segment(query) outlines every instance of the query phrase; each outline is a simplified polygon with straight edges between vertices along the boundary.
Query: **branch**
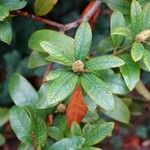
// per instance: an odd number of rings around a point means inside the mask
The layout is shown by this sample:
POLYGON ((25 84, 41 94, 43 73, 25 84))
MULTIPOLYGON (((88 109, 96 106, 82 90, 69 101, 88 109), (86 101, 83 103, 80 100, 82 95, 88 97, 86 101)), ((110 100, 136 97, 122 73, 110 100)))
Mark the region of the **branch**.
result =
POLYGON ((11 15, 13 16, 17 16, 26 17, 31 19, 35 21, 43 23, 49 26, 50 27, 52 27, 64 32, 76 27, 83 21, 89 21, 94 14, 99 8, 101 3, 99 0, 95 0, 95 3, 93 5, 85 15, 77 20, 73 22, 66 24, 57 23, 57 22, 49 20, 45 18, 40 17, 33 14, 29 14, 28 12, 20 10, 12 12, 11 15))

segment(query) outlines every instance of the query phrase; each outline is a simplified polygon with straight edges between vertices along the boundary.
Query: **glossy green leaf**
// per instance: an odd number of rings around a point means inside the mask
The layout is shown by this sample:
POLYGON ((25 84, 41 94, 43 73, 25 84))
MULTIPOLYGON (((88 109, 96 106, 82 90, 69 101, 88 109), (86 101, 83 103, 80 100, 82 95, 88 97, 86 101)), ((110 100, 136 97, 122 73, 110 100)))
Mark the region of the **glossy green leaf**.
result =
POLYGON ((59 79, 53 81, 52 84, 48 85, 47 90, 48 90, 46 96, 45 94, 45 98, 42 98, 41 102, 40 100, 37 106, 39 108, 46 108, 55 106, 62 101, 67 97, 69 96, 76 86, 78 81, 78 76, 76 74, 72 73, 68 73, 70 72, 63 74, 62 75, 59 79))
POLYGON ((102 56, 96 57, 90 60, 85 63, 85 68, 89 69, 90 70, 99 70, 113 68, 121 66, 125 64, 123 60, 115 56, 109 55, 105 55, 107 56, 102 56))
POLYGON ((5 18, 9 16, 9 12, 8 8, 2 5, 2 7, 0 4, 0 15, 1 13, 0 17, 0 21, 4 21, 5 18))
POLYGON ((37 146, 44 146, 47 140, 47 127, 44 120, 40 117, 35 115, 34 113, 32 116, 31 124, 31 128, 32 136, 34 137, 34 141, 37 146))
POLYGON ((40 44, 44 51, 48 53, 49 55, 47 58, 47 60, 53 61, 55 62, 69 66, 71 66, 74 61, 75 61, 73 57, 70 56, 72 55, 69 55, 68 51, 67 51, 64 49, 56 46, 46 41, 42 41, 41 43, 40 41, 40 44))
POLYGON ((54 80, 57 79, 63 75, 61 74, 66 74, 70 71, 69 70, 63 69, 55 69, 57 70, 53 70, 49 72, 49 73, 46 77, 46 81, 54 80))
POLYGON ((91 46, 92 36, 91 28, 88 22, 82 22, 78 29, 77 30, 75 37, 75 56, 76 60, 80 60, 84 59, 87 55, 89 51, 91 46))
POLYGON ((58 47, 66 51, 68 51, 68 55, 70 54, 72 58, 74 55, 74 39, 73 39, 70 37, 61 32, 57 32, 52 30, 44 29, 45 30, 41 30, 34 32, 36 33, 33 33, 29 40, 28 44, 30 48, 36 51, 45 52, 45 50, 41 47, 40 43, 43 41, 46 41, 57 47, 58 47))
POLYGON ((149 29, 150 29, 150 4, 146 5, 143 9, 143 15, 144 15, 143 19, 143 23, 144 27, 143 28, 144 30, 149 29))
POLYGON ((76 137, 62 139, 62 140, 57 142, 48 149, 49 150, 70 150, 68 149, 73 150, 80 149, 84 143, 85 139, 83 137, 75 136, 76 137))
POLYGON ((71 135, 74 136, 82 136, 82 131, 78 123, 74 122, 73 121, 71 128, 71 135))
POLYGON ((134 42, 132 45, 131 51, 131 55, 134 61, 138 61, 143 57, 145 50, 145 49, 142 43, 140 43, 134 42))
POLYGON ((34 6, 35 11, 36 15, 41 16, 43 16, 47 14, 52 10, 54 5, 56 4, 57 0, 45 0, 43 3, 43 0, 36 0, 34 6))
POLYGON ((4 5, 5 6, 10 10, 11 10, 11 11, 20 9, 26 6, 27 2, 24 0, 1 0, 0 3, 0 5, 4 5))
POLYGON ((126 84, 130 91, 133 90, 139 80, 140 76, 140 69, 137 63, 133 61, 131 57, 127 54, 123 55, 120 57, 124 60, 125 64, 125 65, 120 67, 120 70, 123 77, 126 83, 126 84))
POLYGON ((147 50, 145 50, 143 60, 145 65, 150 72, 150 52, 147 50))
POLYGON ((0 146, 4 145, 6 141, 5 142, 5 138, 0 132, 0 146))
POLYGON ((0 22, 0 40, 8 44, 10 44, 12 39, 12 31, 10 23, 7 21, 2 21, 4 22, 0 22))
POLYGON ((0 127, 1 127, 6 123, 8 122, 9 118, 9 109, 7 108, 0 107, 0 127))
POLYGON ((53 139, 58 140, 60 140, 64 138, 64 134, 61 129, 57 128, 59 127, 52 126, 50 127, 48 127, 48 131, 47 131, 49 136, 53 139))
POLYGON ((29 59, 28 64, 28 68, 31 68, 29 69, 34 68, 48 64, 49 62, 45 59, 48 55, 46 53, 42 53, 35 51, 33 51, 30 56, 29 59))
POLYGON ((17 106, 14 106, 10 111, 10 117, 9 115, 10 123, 12 128, 19 140, 21 140, 23 142, 28 144, 29 143, 30 145, 31 141, 30 133, 31 125, 31 120, 28 114, 25 109, 17 106))
POLYGON ((37 93, 30 83, 22 76, 18 73, 14 73, 11 77, 9 81, 9 92, 11 97, 16 105, 21 106, 26 106, 30 105, 34 106, 38 100, 38 95, 37 93))
POLYGON ((143 14, 142 9, 139 3, 135 0, 133 0, 131 4, 131 23, 132 29, 135 34, 135 35, 139 33, 141 30, 142 32, 143 24, 143 14))
POLYGON ((86 140, 85 141, 84 146, 91 146, 96 144, 100 142, 106 138, 106 137, 111 136, 114 125, 114 123, 110 122, 109 123, 105 123, 101 124, 97 123, 93 124, 89 124, 85 125, 85 127, 83 129, 83 136, 86 140))
POLYGON ((131 30, 129 28, 125 27, 117 27, 119 28, 115 28, 111 34, 112 35, 120 35, 125 36, 128 40, 132 41, 133 40, 133 36, 131 30))
POLYGON ((114 97, 114 110, 110 111, 106 111, 104 109, 102 112, 111 118, 112 118, 123 123, 129 124, 130 117, 130 113, 128 108, 124 102, 119 97, 115 96, 114 97))
POLYGON ((113 11, 117 10, 123 13, 124 14, 129 14, 130 10, 130 3, 126 0, 106 0, 106 2, 109 8, 110 7, 113 11))
POLYGON ((112 41, 112 39, 109 35, 109 37, 107 37, 101 40, 98 45, 97 50, 97 51, 102 53, 105 52, 109 52, 114 50, 115 49, 112 41))
MULTIPOLYGON (((111 28, 110 26, 111 30, 111 34, 115 28, 120 27, 124 27, 125 25, 125 19, 122 13, 118 11, 114 11, 111 16, 111 28)), ((123 36, 113 35, 112 38, 112 40, 115 46, 120 46, 122 43, 124 39, 124 37, 123 36)))
POLYGON ((107 110, 113 110, 114 106, 114 102, 112 94, 110 90, 106 84, 100 79, 94 75, 92 74, 84 74, 81 79, 81 82, 82 86, 85 91, 93 101, 104 109, 107 110))

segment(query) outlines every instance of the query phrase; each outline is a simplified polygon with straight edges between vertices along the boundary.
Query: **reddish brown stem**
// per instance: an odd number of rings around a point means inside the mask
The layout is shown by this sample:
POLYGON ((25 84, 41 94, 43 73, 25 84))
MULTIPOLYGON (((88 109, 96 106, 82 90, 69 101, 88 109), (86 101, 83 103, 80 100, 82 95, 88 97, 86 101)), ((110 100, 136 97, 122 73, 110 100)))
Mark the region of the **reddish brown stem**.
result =
POLYGON ((73 22, 66 24, 57 23, 57 22, 49 20, 45 18, 40 17, 33 14, 29 14, 28 12, 20 10, 12 12, 11 15, 14 16, 19 16, 26 17, 31 19, 45 24, 49 26, 50 27, 52 27, 64 32, 76 27, 83 21, 89 21, 90 19, 94 14, 97 10, 98 8, 99 10, 100 4, 101 2, 99 0, 95 0, 95 3, 93 5, 85 15, 77 20, 73 22))

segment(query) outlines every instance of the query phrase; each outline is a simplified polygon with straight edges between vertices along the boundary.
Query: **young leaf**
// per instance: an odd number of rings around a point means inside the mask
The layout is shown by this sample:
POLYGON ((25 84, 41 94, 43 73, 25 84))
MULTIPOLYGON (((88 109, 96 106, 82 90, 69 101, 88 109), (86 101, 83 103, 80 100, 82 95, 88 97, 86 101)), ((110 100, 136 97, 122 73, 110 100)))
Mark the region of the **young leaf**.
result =
POLYGON ((35 11, 36 15, 41 16, 43 16, 49 13, 53 8, 53 7, 57 2, 57 0, 45 0, 43 3, 43 0, 36 0, 34 6, 35 11))
POLYGON ((139 33, 141 30, 142 32, 143 24, 143 14, 142 9, 139 3, 135 0, 133 0, 131 4, 131 23, 132 29, 135 34, 135 35, 139 33))
POLYGON ((112 35, 120 35, 125 36, 128 40, 132 41, 133 40, 133 36, 131 30, 129 28, 125 27, 118 27, 116 28, 115 28, 111 34, 112 35))
POLYGON ((73 121, 71 128, 71 135, 74 136, 82 136, 82 131, 78 123, 74 122, 73 121))
POLYGON ((10 44, 12 39, 12 31, 10 23, 7 21, 2 21, 4 22, 0 22, 0 40, 8 44, 10 44))
POLYGON ((114 106, 114 102, 112 94, 108 86, 100 79, 94 75, 92 74, 83 74, 82 79, 81 77, 81 82, 82 86, 85 91, 93 101, 104 109, 107 110, 113 110, 114 106))
POLYGON ((9 16, 9 12, 8 8, 2 5, 1 7, 0 5, 0 12, 1 16, 0 17, 0 21, 4 21, 5 18, 9 16))
POLYGON ((143 9, 143 15, 144 15, 143 19, 143 23, 144 27, 143 28, 144 30, 149 29, 150 29, 150 4, 146 5, 143 9))
POLYGON ((75 37, 75 56, 76 60, 80 60, 84 59, 87 55, 90 49, 92 38, 92 34, 90 24, 89 26, 88 22, 82 22, 78 29, 77 30, 75 37))
POLYGON ((29 40, 28 44, 30 48, 36 51, 45 52, 45 49, 44 51, 40 44, 42 41, 46 41, 57 47, 59 47, 59 48, 64 50, 68 52, 68 56, 69 54, 71 58, 74 57, 74 39, 73 39, 70 37, 61 32, 57 32, 52 30, 44 29, 45 30, 40 30, 33 33, 29 40))
POLYGON ((30 119, 28 114, 25 109, 17 106, 14 106, 10 111, 9 119, 10 121, 11 126, 13 130, 18 138, 19 139, 23 142, 29 144, 31 143, 30 131, 31 127, 31 119, 30 119))
POLYGON ((5 142, 5 138, 0 132, 0 146, 4 145, 6 141, 5 142))
POLYGON ((28 64, 28 68, 30 68, 30 69, 45 65, 49 63, 45 58, 48 56, 46 53, 42 53, 35 51, 33 51, 30 56, 29 59, 28 64))
POLYGON ((55 62, 69 66, 71 66, 74 61, 75 61, 74 58, 69 55, 68 56, 68 51, 67 51, 64 49, 56 46, 46 41, 42 41, 40 44, 44 51, 48 53, 49 55, 47 58, 47 60, 53 61, 55 62))
POLYGON ((53 126, 50 127, 48 127, 48 131, 47 131, 49 136, 54 139, 56 140, 60 140, 64 138, 64 133, 61 131, 62 130, 57 127, 53 126))
POLYGON ((53 81, 51 85, 50 83, 45 89, 47 90, 47 93, 45 94, 41 94, 43 95, 42 99, 38 102, 37 107, 40 108, 46 108, 50 107, 55 106, 62 101, 71 94, 71 93, 74 89, 77 84, 78 80, 78 76, 76 74, 69 72, 64 74, 62 72, 62 74, 60 78, 56 80, 53 81))
POLYGON ((9 117, 9 109, 0 107, 0 127, 2 127, 7 121, 8 123, 9 117))
POLYGON ((132 45, 131 51, 131 55, 133 59, 135 62, 140 60, 143 56, 145 51, 145 49, 142 43, 140 43, 134 42, 132 45))
POLYGON ((30 83, 22 76, 18 73, 14 73, 11 77, 9 83, 9 92, 11 97, 16 105, 21 106, 26 106, 30 105, 34 106, 38 100, 38 95, 37 93, 30 83))
POLYGON ((123 55, 120 57, 124 60, 125 64, 125 65, 120 67, 120 71, 126 83, 126 84, 130 91, 133 90, 133 89, 136 85, 139 80, 140 76, 140 69, 137 63, 134 62, 131 57, 127 54, 123 55))
POLYGON ((73 122, 80 123, 85 115, 86 115, 87 109, 87 107, 84 101, 84 98, 82 92, 81 86, 79 85, 72 94, 70 98, 70 100, 67 107, 66 114, 67 123, 69 128, 71 128, 71 126, 73 122))
POLYGON ((113 11, 117 10, 123 13, 124 14, 129 14, 130 10, 130 3, 126 0, 106 0, 106 2, 109 8, 110 7, 113 11))
POLYGON ((114 50, 115 49, 112 41, 112 39, 109 35, 109 37, 107 37, 101 40, 98 45, 97 50, 97 51, 102 53, 105 52, 109 52, 114 50))
POLYGON ((91 146, 96 144, 103 140, 108 136, 111 136, 114 125, 115 124, 111 122, 109 123, 105 123, 101 124, 97 123, 93 124, 89 124, 85 125, 85 127, 83 129, 83 136, 86 140, 85 141, 84 146, 91 146))
POLYGON ((1 0, 0 3, 0 5, 4 5, 5 6, 11 11, 20 9, 26 6, 27 2, 24 0, 1 0))
POLYGON ((45 145, 47 138, 47 127, 43 119, 35 114, 32 113, 31 128, 31 135, 33 139, 34 137, 34 141, 37 146, 41 146, 40 147, 45 145))
MULTIPOLYGON (((111 34, 115 28, 120 27, 124 27, 125 25, 125 21, 124 17, 122 13, 118 11, 114 11, 112 15, 111 16, 111 34)), ((124 37, 123 36, 113 35, 112 38, 112 40, 115 46, 120 46, 122 43, 124 39, 124 37)))
POLYGON ((104 111, 106 110, 101 111, 108 116, 114 119, 123 123, 129 124, 130 117, 130 113, 128 107, 126 105, 119 97, 115 96, 114 97, 114 110, 110 111, 104 111))
POLYGON ((57 142, 48 149, 49 150, 70 150, 68 149, 72 150, 81 149, 81 148, 84 143, 85 139, 82 137, 79 136, 75 136, 71 138, 66 138, 61 140, 57 142))
POLYGON ((102 56, 96 57, 90 60, 85 63, 85 67, 90 70, 99 70, 113 68, 121 66, 125 64, 123 60, 115 56, 107 55, 106 56, 102 56))
POLYGON ((147 50, 145 50, 143 58, 144 63, 148 70, 150 71, 150 52, 147 50))

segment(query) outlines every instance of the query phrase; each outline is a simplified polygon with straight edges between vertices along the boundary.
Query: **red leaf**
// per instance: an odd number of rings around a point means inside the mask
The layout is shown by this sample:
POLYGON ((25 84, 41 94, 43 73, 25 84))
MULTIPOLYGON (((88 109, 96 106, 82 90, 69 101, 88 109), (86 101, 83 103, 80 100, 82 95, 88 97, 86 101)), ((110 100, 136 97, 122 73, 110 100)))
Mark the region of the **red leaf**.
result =
POLYGON ((70 128, 73 122, 80 123, 85 115, 86 115, 87 111, 87 107, 84 101, 84 98, 82 92, 81 86, 79 85, 72 94, 68 105, 67 107, 66 114, 67 123, 69 128, 70 128))

